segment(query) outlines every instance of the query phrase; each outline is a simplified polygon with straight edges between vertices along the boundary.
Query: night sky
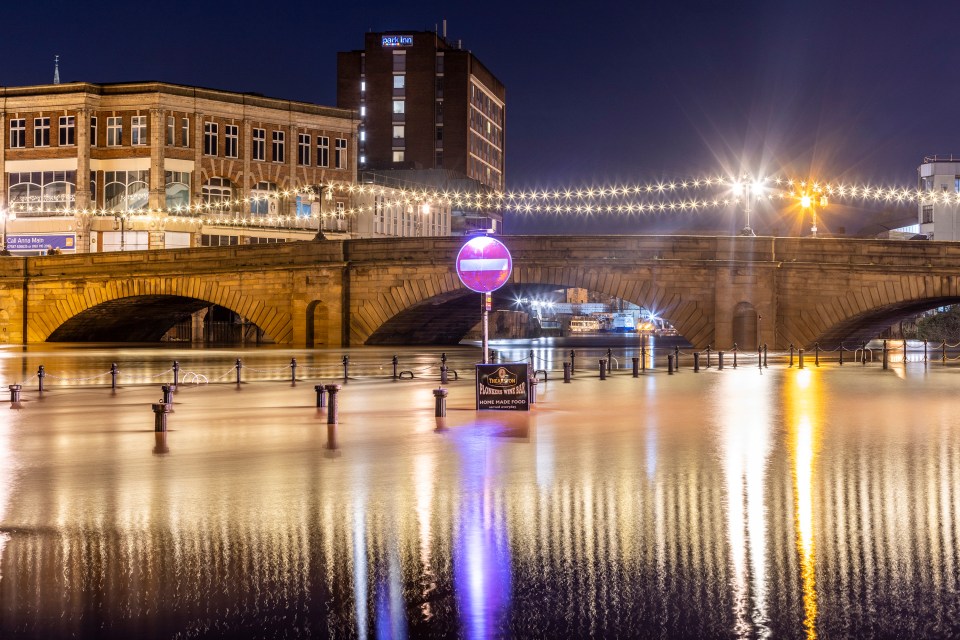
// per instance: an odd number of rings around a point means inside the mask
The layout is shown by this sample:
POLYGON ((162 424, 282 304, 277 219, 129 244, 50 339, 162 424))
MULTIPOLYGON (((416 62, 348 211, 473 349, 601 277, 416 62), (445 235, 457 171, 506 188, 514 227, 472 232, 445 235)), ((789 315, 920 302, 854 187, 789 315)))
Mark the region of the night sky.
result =
MULTIPOLYGON (((50 83, 55 53, 61 56, 61 80, 104 82, 157 80, 336 105, 336 51, 362 48, 364 30, 432 30, 447 18, 449 39, 461 40, 507 85, 507 188, 563 188, 618 183, 642 183, 745 171, 913 187, 923 155, 958 153, 956 28, 960 23, 960 1, 940 0, 922 3, 888 0, 739 1, 523 3, 513 2, 235 2, 87 3, 38 0, 8 16, 0 43, 0 85, 26 85, 50 83)), ((734 209, 687 214, 577 217, 560 221, 554 216, 508 217, 508 232, 586 231, 649 232, 699 228, 726 231, 742 223, 734 209)), ((837 206, 824 213, 822 228, 915 216, 915 207, 837 206)), ((758 210, 753 220, 757 229, 787 232, 782 212, 758 210)))

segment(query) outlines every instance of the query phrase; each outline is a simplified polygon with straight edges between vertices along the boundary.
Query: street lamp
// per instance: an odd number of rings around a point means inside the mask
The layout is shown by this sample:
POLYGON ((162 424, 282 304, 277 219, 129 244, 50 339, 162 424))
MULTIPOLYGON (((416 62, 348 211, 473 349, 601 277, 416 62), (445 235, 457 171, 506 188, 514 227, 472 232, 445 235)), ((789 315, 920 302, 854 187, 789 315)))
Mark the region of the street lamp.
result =
POLYGON ((121 237, 120 250, 122 253, 125 249, 125 228, 126 214, 115 214, 115 224, 114 229, 118 229, 118 225, 121 232, 121 237))
POLYGON ((738 197, 743 197, 744 201, 745 226, 740 230, 739 235, 746 236, 754 236, 756 235, 750 224, 750 217, 752 200, 762 194, 764 187, 762 180, 735 181, 732 188, 733 193, 738 197))
MULTIPOLYGON (((816 238, 818 229, 817 224, 817 211, 814 205, 814 196, 804 193, 799 200, 803 210, 810 209, 812 217, 811 236, 816 238)), ((821 208, 825 208, 828 204, 828 199, 826 195, 821 195, 819 198, 818 204, 821 208)))

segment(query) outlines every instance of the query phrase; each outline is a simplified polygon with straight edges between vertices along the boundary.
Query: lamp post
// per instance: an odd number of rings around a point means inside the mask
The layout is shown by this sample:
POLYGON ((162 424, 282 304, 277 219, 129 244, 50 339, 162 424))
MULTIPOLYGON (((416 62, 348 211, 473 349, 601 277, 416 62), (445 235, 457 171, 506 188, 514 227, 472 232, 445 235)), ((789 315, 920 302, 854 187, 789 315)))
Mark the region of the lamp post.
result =
POLYGON ((15 219, 15 213, 11 211, 9 212, 0 209, 0 214, 2 214, 3 222, 3 227, 2 248, 0 251, 2 251, 2 255, 8 255, 7 242, 7 223, 8 219, 15 219))
POLYGON ((121 237, 120 250, 122 253, 125 249, 125 228, 126 214, 115 214, 115 230, 118 224, 121 232, 121 237))
MULTIPOLYGON (((817 211, 814 205, 814 196, 804 193, 800 199, 801 206, 804 210, 809 209, 812 217, 811 234, 812 237, 817 237, 818 228, 817 225, 817 211)), ((818 203, 821 208, 825 208, 828 204, 828 198, 824 195, 820 195, 818 203)))
POLYGON ((742 197, 744 201, 745 225, 740 231, 738 235, 745 236, 754 236, 756 235, 750 224, 750 219, 752 200, 763 192, 763 182, 760 180, 745 179, 734 183, 732 189, 733 193, 738 197, 742 197))

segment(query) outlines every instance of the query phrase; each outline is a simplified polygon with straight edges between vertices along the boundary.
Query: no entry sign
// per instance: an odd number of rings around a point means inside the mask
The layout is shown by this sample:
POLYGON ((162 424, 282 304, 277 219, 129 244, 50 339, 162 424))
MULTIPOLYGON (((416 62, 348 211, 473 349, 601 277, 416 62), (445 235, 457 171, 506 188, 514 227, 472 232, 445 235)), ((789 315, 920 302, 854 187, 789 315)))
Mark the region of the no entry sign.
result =
POLYGON ((497 240, 486 236, 477 236, 470 240, 461 247, 456 260, 456 269, 461 282, 468 288, 479 293, 487 293, 498 289, 506 283, 512 273, 512 259, 507 247, 497 240))

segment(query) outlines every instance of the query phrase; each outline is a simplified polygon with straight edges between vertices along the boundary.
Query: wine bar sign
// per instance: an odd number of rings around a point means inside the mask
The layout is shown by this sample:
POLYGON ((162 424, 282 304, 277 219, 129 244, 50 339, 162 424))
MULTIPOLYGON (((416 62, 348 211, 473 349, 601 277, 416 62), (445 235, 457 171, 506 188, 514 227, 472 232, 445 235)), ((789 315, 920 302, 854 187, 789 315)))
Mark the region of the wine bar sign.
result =
POLYGON ((528 363, 509 363, 505 364, 477 364, 477 410, 529 410, 528 363))

